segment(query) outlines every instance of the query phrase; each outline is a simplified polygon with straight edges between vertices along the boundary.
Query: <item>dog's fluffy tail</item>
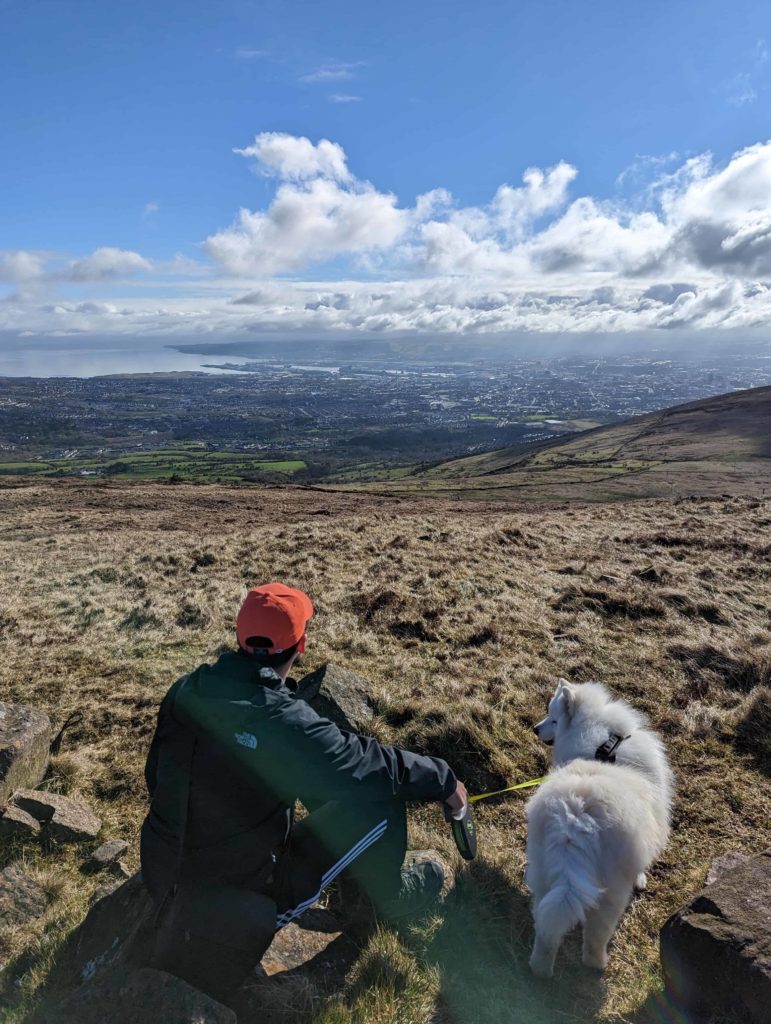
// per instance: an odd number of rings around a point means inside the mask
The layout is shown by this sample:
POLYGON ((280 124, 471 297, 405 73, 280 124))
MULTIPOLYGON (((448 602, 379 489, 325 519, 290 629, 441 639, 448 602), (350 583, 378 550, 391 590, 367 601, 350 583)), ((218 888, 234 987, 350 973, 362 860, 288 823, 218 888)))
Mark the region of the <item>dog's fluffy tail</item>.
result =
POLYGON ((536 931, 549 942, 557 943, 575 925, 585 923, 586 911, 597 905, 603 890, 598 877, 597 867, 600 856, 599 824, 585 811, 584 802, 579 796, 557 798, 551 804, 549 818, 544 835, 544 848, 541 852, 545 859, 548 889, 535 908, 536 931))

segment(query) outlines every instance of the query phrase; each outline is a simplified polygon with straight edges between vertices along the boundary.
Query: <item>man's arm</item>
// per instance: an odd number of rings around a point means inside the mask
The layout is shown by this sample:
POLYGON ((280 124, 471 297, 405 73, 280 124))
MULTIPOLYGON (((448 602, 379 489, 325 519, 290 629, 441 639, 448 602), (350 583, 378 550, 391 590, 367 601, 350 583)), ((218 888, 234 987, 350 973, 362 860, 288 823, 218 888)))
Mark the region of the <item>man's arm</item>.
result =
POLYGON ((151 800, 155 792, 157 780, 158 748, 158 735, 157 728, 152 740, 145 767, 145 777, 146 787, 151 800))
POLYGON ((288 707, 269 719, 269 742, 276 742, 278 748, 296 750, 299 756, 288 773, 300 800, 338 799, 381 800, 397 798, 406 801, 424 802, 447 799, 455 792, 457 781, 453 772, 444 760, 418 754, 393 746, 380 744, 377 740, 339 729, 334 723, 320 716, 305 702, 293 701, 288 707))
POLYGON ((334 800, 379 801, 394 799, 422 802, 448 800, 457 790, 457 778, 445 761, 379 743, 374 739, 341 730, 332 722, 320 716, 307 704, 276 692, 268 692, 266 703, 216 701, 216 715, 211 702, 198 700, 183 689, 174 711, 191 716, 195 727, 217 737, 254 776, 288 804, 297 798, 306 803, 334 800), (254 737, 257 746, 246 747, 234 737, 245 732, 254 737))
POLYGON ((156 727, 148 754, 145 767, 145 781, 149 796, 153 798, 157 782, 157 773, 160 742, 160 738, 166 726, 177 692, 188 677, 184 676, 173 685, 162 701, 157 716, 156 727))

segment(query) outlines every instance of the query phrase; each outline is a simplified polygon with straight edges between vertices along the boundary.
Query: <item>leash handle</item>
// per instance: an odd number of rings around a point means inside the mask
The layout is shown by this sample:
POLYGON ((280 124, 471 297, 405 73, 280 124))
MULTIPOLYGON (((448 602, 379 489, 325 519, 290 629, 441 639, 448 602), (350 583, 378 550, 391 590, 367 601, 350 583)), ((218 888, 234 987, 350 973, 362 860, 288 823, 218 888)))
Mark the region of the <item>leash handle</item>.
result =
POLYGON ((454 840, 461 855, 465 860, 473 860, 477 852, 477 833, 472 808, 473 803, 501 794, 538 785, 545 780, 545 776, 517 784, 500 790, 469 797, 460 811, 454 813, 445 802, 444 807, 445 820, 450 824, 454 840))
POLYGON ((444 805, 445 820, 451 825, 453 837, 459 852, 464 860, 473 860, 477 851, 477 833, 470 802, 465 802, 463 808, 457 812, 453 812, 447 804, 444 805))

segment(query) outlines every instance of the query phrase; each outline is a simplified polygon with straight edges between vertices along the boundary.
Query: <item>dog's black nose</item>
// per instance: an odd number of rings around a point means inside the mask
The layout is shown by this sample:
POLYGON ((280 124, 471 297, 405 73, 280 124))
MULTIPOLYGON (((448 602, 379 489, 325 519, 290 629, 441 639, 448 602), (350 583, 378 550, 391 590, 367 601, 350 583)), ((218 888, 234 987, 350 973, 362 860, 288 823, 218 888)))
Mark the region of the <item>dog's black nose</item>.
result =
POLYGON ((537 735, 539 735, 539 726, 537 725, 536 724, 533 728, 534 733, 537 735))

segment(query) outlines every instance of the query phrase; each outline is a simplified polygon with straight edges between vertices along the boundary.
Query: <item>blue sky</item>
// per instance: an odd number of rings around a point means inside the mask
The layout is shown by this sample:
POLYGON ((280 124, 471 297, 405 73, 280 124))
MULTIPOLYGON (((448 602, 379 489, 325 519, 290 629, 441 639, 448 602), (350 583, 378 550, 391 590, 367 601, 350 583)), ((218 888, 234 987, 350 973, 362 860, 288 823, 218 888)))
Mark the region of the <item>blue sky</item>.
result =
POLYGON ((756 292, 771 280, 764 182, 770 193, 771 7, 760 0, 650 0, 640 3, 522 0, 518 2, 295 0, 208 3, 0 0, 3 159, 0 163, 0 249, 6 254, 0 329, 153 331, 276 330, 276 307, 298 310, 282 322, 287 330, 467 331, 564 329, 553 309, 543 318, 526 313, 543 289, 584 301, 602 288, 619 291, 582 329, 625 330, 679 326, 678 317, 632 316, 651 287, 695 306, 691 326, 764 327, 771 302, 756 292), (343 150, 346 173, 302 170, 274 151, 266 165, 264 144, 245 157, 255 139, 329 141, 343 150), (501 185, 519 189, 527 168, 549 169, 569 167, 546 197, 510 196, 517 216, 492 208, 501 185), (297 258, 269 258, 287 211, 270 206, 279 190, 303 195, 302 219, 289 234, 297 258), (411 315, 361 296, 375 279, 410 296, 411 315), (493 294, 506 314, 469 317, 456 312, 493 294), (310 304, 346 294, 348 314, 337 317, 308 310, 310 304), (67 324, 47 319, 46 306, 91 302, 67 324), (340 195, 374 231, 334 222, 340 195), (195 310, 184 323, 153 321, 149 311, 159 296, 170 301, 169 322, 195 310), (98 306, 126 300, 121 324, 101 322, 98 306), (267 220, 233 227, 242 207, 267 220), (417 197, 436 192, 429 214, 418 212, 417 197), (449 310, 445 317, 424 316, 438 302, 449 310), (718 258, 704 255, 717 230, 718 258), (592 259, 577 260, 589 237, 592 259), (713 215, 715 195, 727 205, 713 215), (647 212, 660 223, 638 221, 647 212))

